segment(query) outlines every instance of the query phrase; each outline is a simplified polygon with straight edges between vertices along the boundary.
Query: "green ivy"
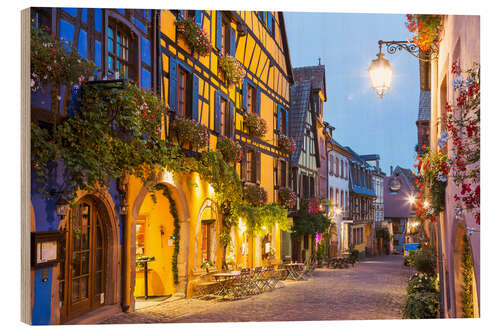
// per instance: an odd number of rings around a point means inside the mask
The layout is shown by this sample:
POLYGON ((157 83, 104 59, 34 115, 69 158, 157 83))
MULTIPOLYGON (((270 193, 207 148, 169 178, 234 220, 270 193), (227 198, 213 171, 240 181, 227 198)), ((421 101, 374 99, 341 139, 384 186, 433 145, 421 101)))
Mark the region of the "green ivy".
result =
POLYGON ((474 318, 473 293, 473 269, 470 244, 466 235, 465 234, 463 240, 464 244, 464 248, 462 258, 463 277, 462 294, 462 302, 463 318, 474 318))
POLYGON ((173 218, 174 222, 174 230, 173 234, 174 240, 174 252, 172 258, 172 270, 174 282, 176 284, 178 284, 178 256, 180 244, 180 226, 178 214, 175 202, 172 197, 166 185, 161 183, 155 185, 152 190, 155 191, 162 191, 162 195, 169 201, 169 211, 173 218))
POLYGON ((265 236, 276 223, 280 229, 286 231, 290 231, 290 224, 287 215, 287 209, 275 203, 266 204, 266 205, 258 207, 253 206, 243 201, 237 208, 237 214, 245 220, 247 228, 246 233, 251 236, 257 235, 260 236, 265 236))
POLYGON ((326 214, 322 212, 312 213, 308 213, 306 207, 301 207, 294 218, 294 224, 292 230, 295 236, 307 235, 319 233, 323 233, 327 231, 330 225, 330 221, 326 214))

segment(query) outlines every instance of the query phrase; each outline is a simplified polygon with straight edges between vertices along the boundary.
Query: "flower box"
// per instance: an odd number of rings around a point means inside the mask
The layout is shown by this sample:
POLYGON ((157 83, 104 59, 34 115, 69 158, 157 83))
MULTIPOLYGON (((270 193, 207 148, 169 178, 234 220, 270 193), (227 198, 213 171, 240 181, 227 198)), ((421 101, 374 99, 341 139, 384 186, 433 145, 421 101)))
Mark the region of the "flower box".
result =
POLYGON ((193 52, 201 56, 205 56, 209 55, 212 49, 211 43, 209 38, 205 31, 191 18, 179 18, 175 23, 177 32, 182 35, 193 52))
POLYGON ((207 129, 192 119, 187 119, 179 118, 175 119, 172 125, 172 130, 175 135, 177 142, 180 146, 189 145, 190 149, 195 150, 208 146, 208 142, 209 138, 207 129))
POLYGON ((217 142, 216 149, 221 152, 224 160, 228 163, 235 163, 240 162, 243 154, 241 147, 238 143, 226 137, 220 137, 217 142))
POLYGON ((260 207, 266 204, 267 200, 267 191, 263 188, 257 185, 247 185, 244 190, 244 199, 253 206, 260 207))
POLYGON ((246 112, 244 115, 244 124, 248 130, 249 134, 256 137, 260 137, 259 138, 264 136, 267 130, 267 125, 264 119, 263 119, 256 114, 250 112, 246 112))
POLYGON ((278 148, 279 150, 288 154, 292 154, 295 152, 296 148, 296 144, 293 138, 289 137, 285 135, 280 135, 278 138, 278 148))
POLYGON ((278 200, 279 204, 288 208, 292 208, 296 206, 297 197, 296 193, 288 188, 281 188, 278 192, 278 200))

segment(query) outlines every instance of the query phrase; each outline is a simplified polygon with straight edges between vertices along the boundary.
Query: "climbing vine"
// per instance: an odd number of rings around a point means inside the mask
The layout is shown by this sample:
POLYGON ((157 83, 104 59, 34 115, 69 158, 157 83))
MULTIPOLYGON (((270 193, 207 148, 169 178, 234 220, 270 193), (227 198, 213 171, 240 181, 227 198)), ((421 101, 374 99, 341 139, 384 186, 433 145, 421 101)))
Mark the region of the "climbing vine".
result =
POLYGON ((175 202, 172 197, 166 185, 160 183, 153 186, 153 191, 162 191, 162 195, 169 201, 169 211, 173 218, 174 222, 174 230, 173 234, 174 242, 174 252, 172 258, 172 270, 174 282, 176 285, 178 282, 178 257, 180 242, 180 226, 178 214, 175 202))
POLYGON ((463 276, 462 297, 462 304, 463 316, 466 318, 474 318, 473 301, 473 270, 470 245, 467 236, 464 235, 463 241, 464 243, 464 249, 462 259, 463 276))

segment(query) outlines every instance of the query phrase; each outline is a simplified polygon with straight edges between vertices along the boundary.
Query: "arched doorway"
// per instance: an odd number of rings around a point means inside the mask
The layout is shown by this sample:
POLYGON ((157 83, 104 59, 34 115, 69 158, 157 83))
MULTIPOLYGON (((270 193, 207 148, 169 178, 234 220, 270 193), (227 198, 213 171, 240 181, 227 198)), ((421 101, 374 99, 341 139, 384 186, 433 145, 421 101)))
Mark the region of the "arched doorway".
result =
POLYGON ((217 252, 221 227, 216 204, 211 199, 206 199, 200 209, 197 220, 196 229, 195 242, 194 265, 196 269, 200 268, 201 264, 208 261, 215 265, 216 263, 222 259, 217 257, 217 252))
POLYGON ((106 304, 110 304, 116 302, 116 285, 120 285, 116 278, 117 267, 116 256, 117 229, 112 233, 113 225, 108 212, 104 203, 95 196, 87 195, 77 201, 67 217, 67 222, 62 227, 66 230, 65 261, 61 263, 59 279, 60 323, 65 322, 97 309, 106 304))

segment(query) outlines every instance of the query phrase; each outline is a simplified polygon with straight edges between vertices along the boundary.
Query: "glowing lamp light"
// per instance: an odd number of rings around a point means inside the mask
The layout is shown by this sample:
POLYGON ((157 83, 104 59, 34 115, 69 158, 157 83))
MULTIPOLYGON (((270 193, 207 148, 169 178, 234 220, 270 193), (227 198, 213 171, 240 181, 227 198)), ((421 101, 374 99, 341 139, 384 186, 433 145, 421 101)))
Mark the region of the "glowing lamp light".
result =
POLYGON ((387 59, 383 58, 383 53, 380 52, 377 54, 378 58, 373 60, 368 70, 372 87, 380 97, 382 99, 388 89, 390 89, 392 80, 393 70, 389 63, 387 59))
POLYGON ((62 220, 67 214, 68 209, 69 205, 69 202, 62 196, 57 200, 56 205, 56 213, 62 220))
POLYGON ((336 215, 340 215, 342 213, 342 209, 338 207, 335 209, 335 213, 336 215))
POLYGON ((215 193, 215 192, 212 186, 209 184, 208 186, 209 196, 213 196, 215 193))
POLYGON ((412 195, 411 194, 408 198, 408 201, 411 205, 415 204, 416 200, 416 198, 412 195))
POLYGON ((429 203, 430 202, 426 201, 424 203, 424 208, 428 209, 427 208, 429 207, 429 203))
POLYGON ((238 225, 239 230, 243 233, 244 232, 246 231, 246 227, 244 223, 241 218, 239 218, 238 225))

